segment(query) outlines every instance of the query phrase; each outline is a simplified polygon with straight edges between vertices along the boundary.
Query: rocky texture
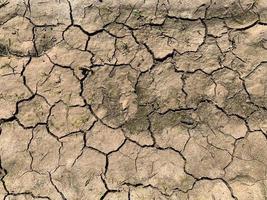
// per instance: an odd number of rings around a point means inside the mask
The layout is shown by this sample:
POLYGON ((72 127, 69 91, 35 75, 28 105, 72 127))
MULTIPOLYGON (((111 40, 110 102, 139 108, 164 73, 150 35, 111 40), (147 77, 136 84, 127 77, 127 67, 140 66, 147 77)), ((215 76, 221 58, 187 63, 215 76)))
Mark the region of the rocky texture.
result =
POLYGON ((0 199, 9 200, 173 200, 267 200, 267 11, 267 0, 130 0, 0 0, 0 181, 0 199))

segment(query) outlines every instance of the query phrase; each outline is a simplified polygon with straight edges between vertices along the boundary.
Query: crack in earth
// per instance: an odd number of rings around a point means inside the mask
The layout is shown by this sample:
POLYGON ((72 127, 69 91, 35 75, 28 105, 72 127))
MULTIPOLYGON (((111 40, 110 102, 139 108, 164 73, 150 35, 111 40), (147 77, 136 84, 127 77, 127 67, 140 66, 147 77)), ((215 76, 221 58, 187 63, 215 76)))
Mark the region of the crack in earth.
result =
POLYGON ((154 0, 112 1, 108 0, 0 0, 0 181, 0 199, 7 200, 168 200, 267 200, 267 13, 267 0, 154 0))

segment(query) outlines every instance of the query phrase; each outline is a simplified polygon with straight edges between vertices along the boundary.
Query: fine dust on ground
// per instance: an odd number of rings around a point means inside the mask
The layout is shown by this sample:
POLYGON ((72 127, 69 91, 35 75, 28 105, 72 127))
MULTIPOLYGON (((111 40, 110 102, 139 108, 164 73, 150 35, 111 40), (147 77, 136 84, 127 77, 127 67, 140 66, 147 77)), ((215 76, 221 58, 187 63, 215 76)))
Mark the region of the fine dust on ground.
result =
POLYGON ((267 0, 78 0, 0 0, 0 200, 208 200, 267 200, 267 0))

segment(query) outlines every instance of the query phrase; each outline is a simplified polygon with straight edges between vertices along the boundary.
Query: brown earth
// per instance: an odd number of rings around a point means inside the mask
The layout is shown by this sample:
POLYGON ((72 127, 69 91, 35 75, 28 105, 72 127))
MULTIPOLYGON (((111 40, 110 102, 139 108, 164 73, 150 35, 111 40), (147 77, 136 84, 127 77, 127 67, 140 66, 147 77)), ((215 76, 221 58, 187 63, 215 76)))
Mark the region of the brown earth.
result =
POLYGON ((267 0, 86 0, 0 0, 0 199, 7 200, 167 200, 267 200, 267 0))

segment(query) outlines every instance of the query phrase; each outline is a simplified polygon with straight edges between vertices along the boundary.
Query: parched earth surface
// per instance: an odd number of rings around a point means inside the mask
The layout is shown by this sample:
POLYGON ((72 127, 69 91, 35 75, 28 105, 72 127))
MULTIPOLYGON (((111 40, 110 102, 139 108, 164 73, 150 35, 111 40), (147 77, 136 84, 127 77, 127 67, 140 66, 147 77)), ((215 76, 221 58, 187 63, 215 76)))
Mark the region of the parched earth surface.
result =
POLYGON ((93 0, 0 0, 0 199, 7 200, 217 200, 267 200, 267 0, 93 0))

